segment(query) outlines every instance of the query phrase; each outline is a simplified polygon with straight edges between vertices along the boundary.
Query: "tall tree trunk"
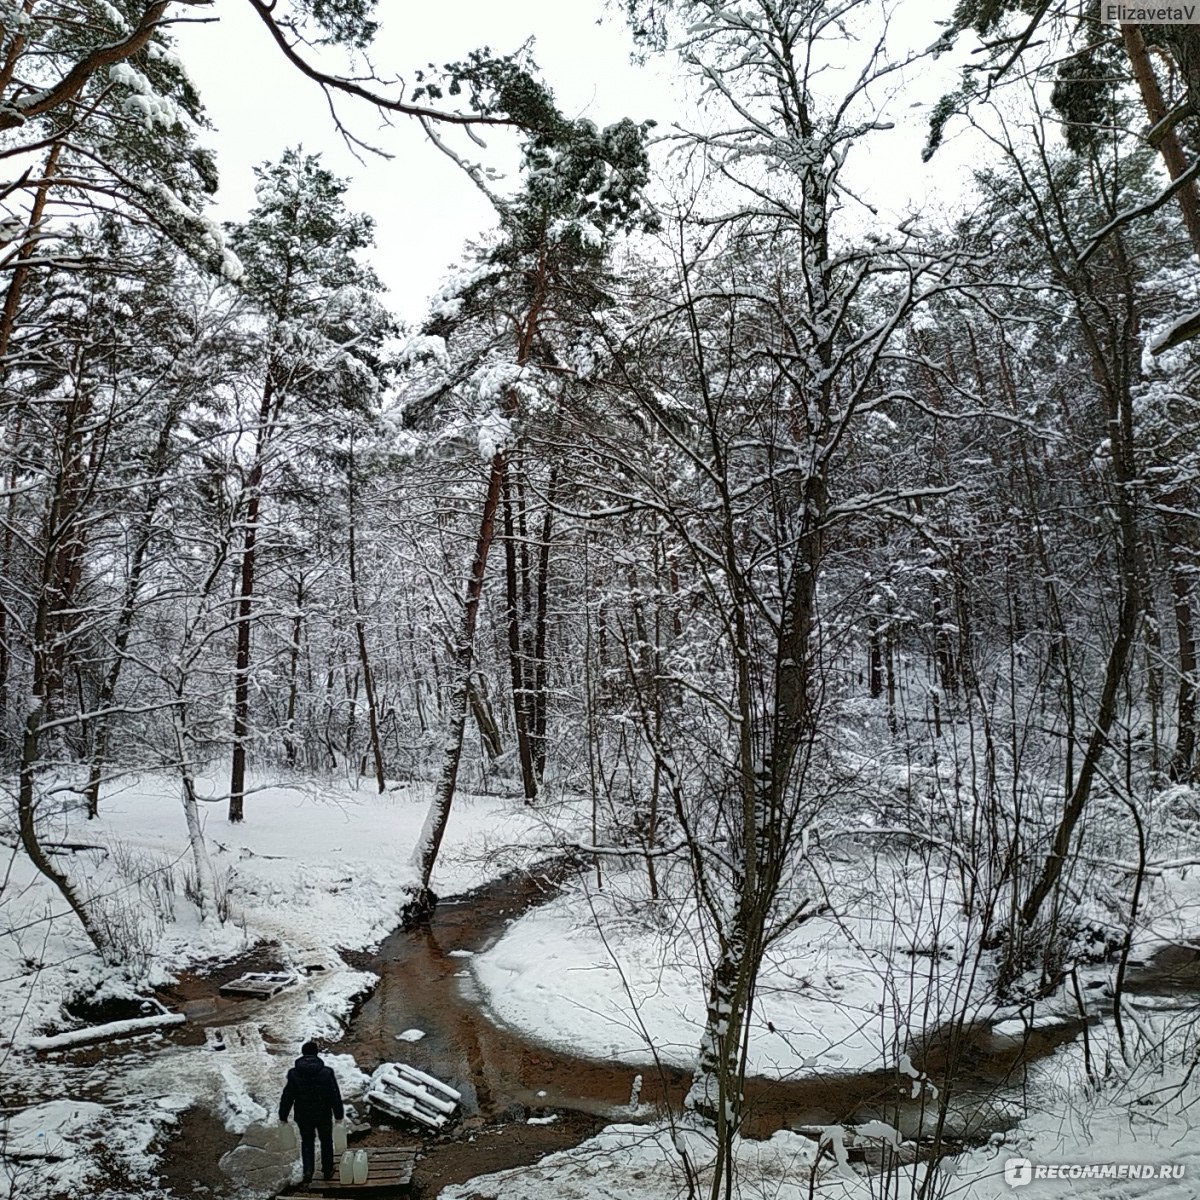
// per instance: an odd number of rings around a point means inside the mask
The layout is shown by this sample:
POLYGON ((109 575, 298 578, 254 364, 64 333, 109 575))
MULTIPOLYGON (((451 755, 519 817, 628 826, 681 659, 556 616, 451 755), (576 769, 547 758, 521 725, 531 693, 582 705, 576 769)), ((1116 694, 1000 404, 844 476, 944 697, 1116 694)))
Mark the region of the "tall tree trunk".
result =
POLYGON ((443 762, 437 789, 412 859, 420 872, 420 887, 428 898, 433 867, 443 839, 453 800, 461 757, 474 652, 475 632, 491 546, 494 540, 496 515, 500 500, 505 466, 504 454, 501 450, 492 459, 473 561, 467 583, 460 632, 454 655, 455 680, 448 702, 446 738, 443 751, 443 762))
POLYGON ((154 522, 162 496, 161 478, 169 453, 172 439, 181 408, 172 406, 156 441, 149 465, 151 473, 146 497, 135 537, 134 549, 113 636, 113 656, 98 693, 96 705, 97 714, 93 730, 91 761, 86 792, 87 814, 90 820, 98 815, 100 789, 107 764, 112 715, 109 711, 115 697, 137 611, 147 555, 155 534, 154 522))
POLYGON ((55 481, 56 543, 48 590, 51 599, 46 636, 47 657, 44 666, 43 699, 48 717, 57 715, 64 699, 68 642, 78 623, 76 595, 82 572, 82 560, 86 542, 86 526, 83 515, 87 497, 95 480, 95 459, 85 466, 87 429, 93 406, 90 390, 83 380, 84 354, 78 349, 74 357, 75 387, 63 410, 64 420, 58 469, 55 481))
POLYGON ((304 629, 304 582, 302 574, 296 581, 296 609, 293 616, 289 654, 288 695, 285 717, 285 732, 284 736, 286 760, 290 767, 295 767, 297 760, 297 747, 295 727, 299 687, 299 666, 301 651, 301 642, 304 629))
POLYGON ((249 696, 252 653, 251 620, 255 587, 258 527, 261 509, 261 492, 270 433, 277 410, 274 381, 274 371, 272 363, 268 368, 263 388, 253 462, 247 482, 248 497, 238 594, 232 739, 233 743, 228 818, 232 824, 244 820, 244 802, 246 767, 246 744, 249 733, 249 696))
MULTIPOLYGON (((10 351, 22 294, 30 271, 28 263, 38 244, 36 235, 43 218, 48 196, 54 181, 61 152, 61 143, 55 142, 48 153, 42 179, 35 193, 30 215, 29 234, 17 254, 17 265, 10 278, 0 315, 0 380, 7 376, 7 358, 10 351)), ((18 455, 23 429, 23 414, 19 409, 13 426, 12 459, 6 482, 8 497, 0 565, 0 581, 10 581, 18 499, 18 455)), ((0 748, 3 744, 8 706, 8 682, 12 659, 9 642, 9 629, 12 616, 5 596, 7 589, 0 586, 0 748)))
POLYGON ((1195 755, 1197 700, 1197 655, 1193 619, 1190 580, 1185 566, 1177 560, 1171 564, 1171 582, 1178 648, 1179 668, 1179 682, 1177 696, 1177 735, 1170 773, 1173 780, 1183 780, 1190 777, 1195 755))
POLYGON ((875 700, 883 694, 883 645, 880 630, 880 623, 877 615, 871 614, 868 618, 868 677, 869 695, 875 700))
MULTIPOLYGON (((1176 181, 1188 168, 1188 161, 1174 128, 1164 123, 1169 115, 1139 25, 1125 22, 1121 27, 1121 34, 1144 105, 1152 126, 1157 131, 1154 138, 1171 180, 1176 181)), ((1190 182, 1182 187, 1176 195, 1194 251, 1200 255, 1200 201, 1195 182, 1190 182)))
POLYGON ((532 722, 531 736, 535 775, 540 786, 544 776, 547 753, 546 730, 547 726, 549 661, 547 655, 549 614, 548 595, 554 508, 557 490, 558 468, 556 464, 550 468, 539 547, 535 581, 533 651, 532 722))
POLYGON ((370 664, 358 582, 356 543, 356 523, 354 483, 354 461, 353 446, 351 442, 348 491, 348 560, 351 597, 357 647, 363 680, 364 694, 367 705, 369 739, 378 791, 382 795, 386 789, 384 765, 380 736, 373 674, 370 664))
MULTIPOLYGON (((515 730, 525 803, 531 803, 537 798, 538 786, 531 746, 530 690, 528 676, 530 666, 525 655, 527 631, 523 628, 517 558, 517 549, 509 472, 505 471, 501 484, 506 572, 507 637, 510 667, 515 730)), ((527 572, 522 572, 521 578, 528 579, 527 572)))

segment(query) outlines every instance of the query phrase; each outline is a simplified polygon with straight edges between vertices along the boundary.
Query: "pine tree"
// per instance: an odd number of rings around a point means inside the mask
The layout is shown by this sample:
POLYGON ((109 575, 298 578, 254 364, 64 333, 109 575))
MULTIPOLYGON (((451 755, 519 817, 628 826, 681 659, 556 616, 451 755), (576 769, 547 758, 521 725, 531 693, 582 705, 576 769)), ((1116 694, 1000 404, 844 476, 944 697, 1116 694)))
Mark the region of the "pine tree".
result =
MULTIPOLYGON (((584 314, 606 304, 604 262, 612 238, 622 231, 656 224, 641 195, 649 172, 644 146, 646 128, 627 120, 601 130, 586 120, 570 122, 555 114, 524 146, 523 187, 512 200, 496 200, 501 222, 500 239, 452 302, 454 317, 436 320, 428 332, 438 337, 458 324, 483 323, 483 336, 453 382, 465 382, 475 394, 480 431, 479 450, 488 465, 487 484, 453 652, 453 682, 439 782, 415 855, 423 893, 416 903, 424 910, 434 900, 429 884, 455 793, 470 697, 477 622, 498 515, 504 513, 508 570, 509 642, 517 732, 526 799, 536 797, 538 781, 533 739, 544 722, 530 705, 538 696, 522 676, 527 662, 514 626, 518 601, 512 512, 515 494, 510 465, 532 407, 541 420, 555 405, 555 375, 570 358, 561 335, 584 314)), ((431 396, 427 391, 417 418, 427 420, 431 396)))
POLYGON ((346 408, 364 410, 375 402, 379 386, 377 348, 388 326, 373 298, 381 288, 372 271, 355 257, 372 245, 372 221, 365 216, 347 213, 343 199, 347 184, 320 166, 317 157, 292 148, 276 163, 257 169, 257 207, 245 223, 231 230, 231 243, 244 267, 242 287, 264 318, 259 341, 263 370, 255 419, 249 428, 245 478, 239 501, 244 531, 238 581, 229 820, 243 820, 250 719, 253 614, 260 554, 259 538, 270 471, 277 467, 303 421, 346 408))

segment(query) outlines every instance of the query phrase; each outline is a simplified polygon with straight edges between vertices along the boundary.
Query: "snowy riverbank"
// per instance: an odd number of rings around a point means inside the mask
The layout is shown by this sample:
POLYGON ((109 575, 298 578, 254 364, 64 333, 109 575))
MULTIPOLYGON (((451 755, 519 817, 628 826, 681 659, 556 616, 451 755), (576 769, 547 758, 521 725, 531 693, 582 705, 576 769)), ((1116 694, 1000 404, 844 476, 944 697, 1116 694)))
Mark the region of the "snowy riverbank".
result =
MULTIPOLYGON (((0 1038, 16 1045, 63 1022, 62 1001, 89 995, 98 1000, 162 982, 191 962, 234 955, 264 941, 278 942, 285 960, 339 948, 359 949, 377 943, 396 926, 399 911, 417 877, 409 859, 429 806, 429 788, 412 784, 383 794, 326 781, 288 786, 263 786, 249 794, 243 823, 227 824, 222 805, 205 806, 207 842, 227 919, 200 922, 190 889, 187 831, 175 781, 150 775, 111 789, 97 819, 88 822, 78 810, 65 810, 43 839, 97 848, 58 855, 109 923, 120 925, 129 953, 119 969, 101 962, 56 893, 19 852, 12 851, 12 876, 6 892, 0 947, 0 1038)), ((457 799, 432 885, 443 896, 465 891, 537 856, 557 815, 551 810, 532 811, 505 799, 463 795, 457 799)), ((201 781, 215 795, 217 783, 201 781)))
MULTIPOLYGON (((354 1000, 376 982, 373 973, 347 968, 336 951, 370 947, 391 932, 417 875, 409 860, 428 808, 429 788, 414 784, 379 794, 333 782, 263 786, 248 796, 244 823, 227 825, 222 806, 207 807, 207 840, 227 919, 202 922, 189 892, 187 829, 174 782, 148 775, 109 791, 94 822, 70 809, 42 829, 43 840, 61 844, 58 858, 108 922, 119 924, 128 952, 121 963, 103 963, 57 895, 18 850, 10 852, 0 935, 0 1087, 16 1104, 0 1126, 0 1197, 100 1196, 114 1171, 138 1183, 138 1196, 158 1195, 154 1181, 158 1150, 184 1110, 198 1105, 235 1132, 269 1116, 294 1047, 307 1036, 337 1040, 354 1000), (236 956, 265 941, 277 944, 272 956, 285 965, 321 960, 329 967, 256 1010, 254 1026, 217 1056, 196 1045, 165 1045, 159 1032, 117 1042, 82 1057, 33 1052, 34 1036, 83 1024, 63 1006, 81 1000, 98 1005, 145 993, 193 963, 236 956)), ((443 896, 465 891, 543 855, 560 813, 551 807, 533 811, 509 799, 462 795, 457 798, 432 886, 443 896)), ((350 1054, 328 1056, 348 1094, 361 1089, 364 1077, 350 1054)))
MULTIPOLYGON (((975 963, 956 882, 948 873, 932 879, 927 858, 840 861, 815 891, 825 909, 767 950, 757 989, 757 1002, 749 1040, 749 1071, 767 1077, 870 1070, 893 1064, 913 1028, 931 1030, 964 1011, 979 1020, 994 1012, 993 977, 986 959, 975 963)), ((647 1065, 655 1060, 690 1070, 702 1037, 710 946, 692 905, 658 905, 647 899, 644 872, 634 868, 607 875, 599 892, 591 875, 581 875, 560 897, 523 915, 493 948, 473 960, 473 969, 496 1018, 538 1039, 589 1057, 647 1065)))

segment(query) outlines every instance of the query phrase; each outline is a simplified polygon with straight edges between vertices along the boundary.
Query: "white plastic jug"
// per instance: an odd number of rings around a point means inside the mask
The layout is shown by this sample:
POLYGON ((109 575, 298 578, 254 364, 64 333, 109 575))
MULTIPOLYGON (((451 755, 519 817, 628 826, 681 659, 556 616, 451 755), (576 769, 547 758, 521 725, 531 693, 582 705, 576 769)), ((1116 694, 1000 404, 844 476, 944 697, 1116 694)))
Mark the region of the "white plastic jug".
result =
POLYGON ((354 1161, 352 1182, 355 1184, 362 1184, 367 1180, 369 1167, 367 1155, 366 1151, 361 1149, 354 1152, 354 1161))
POLYGON ((285 1122, 275 1127, 278 1147, 282 1153, 293 1153, 299 1148, 299 1137, 295 1126, 289 1122, 285 1122))
POLYGON ((357 1152, 346 1150, 341 1155, 339 1167, 339 1181, 343 1184, 349 1184, 353 1182, 354 1166, 354 1162, 357 1152))
POLYGON ((333 1148, 335 1153, 340 1154, 344 1152, 347 1148, 347 1131, 344 1121, 336 1121, 333 1126, 333 1148))

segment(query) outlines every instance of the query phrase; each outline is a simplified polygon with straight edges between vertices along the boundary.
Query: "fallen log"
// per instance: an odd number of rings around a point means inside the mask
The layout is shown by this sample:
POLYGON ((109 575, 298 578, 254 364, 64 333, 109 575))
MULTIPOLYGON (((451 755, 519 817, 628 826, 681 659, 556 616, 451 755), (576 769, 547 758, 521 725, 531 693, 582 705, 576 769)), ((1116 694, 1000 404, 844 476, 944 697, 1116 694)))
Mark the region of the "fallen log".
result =
POLYGON ((159 1014, 90 1026, 53 1035, 30 1037, 25 1044, 32 1049, 45 1051, 68 1048, 92 1042, 112 1039, 156 1030, 160 1028, 185 1023, 186 1017, 181 1013, 164 1012, 159 1014))

